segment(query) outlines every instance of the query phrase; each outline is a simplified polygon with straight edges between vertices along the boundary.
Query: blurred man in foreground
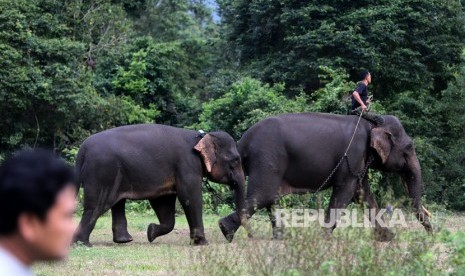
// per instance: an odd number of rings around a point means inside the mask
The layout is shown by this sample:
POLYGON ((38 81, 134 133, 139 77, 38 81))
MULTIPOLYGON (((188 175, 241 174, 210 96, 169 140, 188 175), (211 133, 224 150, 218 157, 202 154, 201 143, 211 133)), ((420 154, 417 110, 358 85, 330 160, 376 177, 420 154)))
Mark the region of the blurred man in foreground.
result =
POLYGON ((74 215, 76 208, 76 187, 74 183, 73 171, 67 164, 52 153, 44 150, 28 150, 22 151, 7 159, 0 166, 0 276, 7 275, 32 275, 30 267, 35 261, 54 260, 62 259, 67 256, 75 228, 74 215))

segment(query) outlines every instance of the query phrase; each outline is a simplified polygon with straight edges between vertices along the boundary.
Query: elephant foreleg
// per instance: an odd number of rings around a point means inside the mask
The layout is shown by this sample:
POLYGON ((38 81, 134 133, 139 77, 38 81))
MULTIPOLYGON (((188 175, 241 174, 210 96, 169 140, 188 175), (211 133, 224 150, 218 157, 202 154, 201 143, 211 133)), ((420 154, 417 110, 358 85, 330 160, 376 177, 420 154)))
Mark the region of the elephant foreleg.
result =
POLYGON ((346 208, 353 198, 356 184, 356 180, 352 180, 348 181, 341 181, 337 183, 344 183, 344 186, 337 186, 333 188, 333 190, 330 201, 327 211, 325 215, 325 226, 327 234, 331 234, 336 227, 338 218, 338 210, 341 209, 346 208))
MULTIPOLYGON (((265 172, 257 171, 249 176, 249 180, 246 203, 246 211, 248 218, 251 218, 257 210, 274 205, 279 198, 278 191, 279 184, 282 182, 282 172, 277 172, 276 174, 272 174, 265 172)), ((219 221, 219 226, 226 239, 230 242, 233 240, 235 233, 241 225, 239 214, 234 212, 219 221)), ((248 229, 249 233, 250 235, 250 230, 248 229)))
POLYGON ((175 223, 175 207, 176 195, 169 195, 150 200, 149 201, 152 207, 156 214, 160 224, 151 223, 148 227, 147 236, 150 243, 156 238, 160 236, 164 235, 172 231, 174 227, 175 223))
MULTIPOLYGON (((375 225, 375 229, 374 232, 376 240, 381 241, 391 241, 395 235, 388 227, 380 225, 379 221, 373 218, 380 210, 378 205, 371 191, 367 177, 363 180, 360 198, 363 198, 363 201, 367 203, 367 208, 374 210, 374 212, 369 212, 369 217, 370 221, 374 221, 375 225)), ((381 217, 381 221, 385 222, 384 217, 381 217)))
POLYGON ((184 175, 180 177, 180 182, 177 189, 178 195, 179 200, 182 206, 188 222, 190 230, 190 234, 191 244, 196 245, 205 245, 209 243, 205 237, 203 221, 202 214, 203 201, 202 197, 201 182, 201 178, 197 175, 184 175))
POLYGON ((271 205, 266 208, 272 227, 273 238, 276 239, 282 239, 283 231, 284 230, 283 227, 278 227, 276 221, 276 217, 274 213, 274 209, 272 205, 271 205))

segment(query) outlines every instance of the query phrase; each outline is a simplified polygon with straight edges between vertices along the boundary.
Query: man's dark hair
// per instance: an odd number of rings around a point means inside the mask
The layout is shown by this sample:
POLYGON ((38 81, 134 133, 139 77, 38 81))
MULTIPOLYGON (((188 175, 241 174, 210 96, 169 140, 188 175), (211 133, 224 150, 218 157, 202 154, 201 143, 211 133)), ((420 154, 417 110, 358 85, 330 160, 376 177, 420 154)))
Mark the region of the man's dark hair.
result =
POLYGON ((44 220, 49 210, 55 203, 57 196, 66 186, 74 183, 74 174, 72 168, 61 159, 51 152, 43 149, 29 150, 20 151, 5 160, 0 166, 0 235, 6 235, 14 233, 17 229, 17 225, 19 216, 24 213, 35 215, 40 219, 44 220))
POLYGON ((360 73, 359 78, 360 76, 360 81, 363 81, 367 76, 368 74, 369 76, 370 72, 366 70, 364 70, 360 73))

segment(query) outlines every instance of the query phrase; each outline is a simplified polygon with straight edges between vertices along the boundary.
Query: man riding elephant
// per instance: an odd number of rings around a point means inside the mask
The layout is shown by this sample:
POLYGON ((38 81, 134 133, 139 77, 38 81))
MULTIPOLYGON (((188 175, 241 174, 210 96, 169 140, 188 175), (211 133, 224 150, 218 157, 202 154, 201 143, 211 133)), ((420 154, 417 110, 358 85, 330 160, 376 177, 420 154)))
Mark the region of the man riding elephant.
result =
POLYGON ((369 111, 367 106, 370 102, 368 95, 368 90, 367 86, 371 83, 371 75, 369 71, 362 71, 360 75, 360 81, 355 89, 352 94, 352 103, 351 114, 359 116, 362 114, 362 117, 372 122, 378 126, 382 125, 384 122, 383 118, 377 114, 369 111))
MULTIPOLYGON (((246 198, 246 213, 249 218, 258 210, 264 208, 268 211, 273 229, 273 235, 278 237, 281 232, 272 211, 280 197, 290 194, 315 193, 332 187, 332 192, 325 218, 327 232, 331 233, 336 226, 336 222, 330 223, 330 212, 346 208, 350 202, 363 202, 370 209, 374 209, 377 215, 380 209, 372 192, 366 172, 368 168, 395 173, 401 177, 405 191, 412 201, 413 211, 427 232, 432 232, 432 226, 428 218, 430 214, 422 204, 423 184, 421 168, 412 139, 408 135, 399 119, 394 116, 382 116, 384 123, 374 128, 367 120, 357 121, 358 117, 319 113, 292 113, 266 118, 250 127, 242 136, 238 144, 238 150, 241 157, 244 172, 248 179, 246 198)), ((232 240, 237 229, 241 226, 243 214, 236 211, 220 220, 219 225, 222 232, 228 241, 232 240)), ((375 238, 380 241, 389 241, 395 236, 389 229, 375 221, 375 238)), ((370 221, 375 215, 371 213, 370 221)))

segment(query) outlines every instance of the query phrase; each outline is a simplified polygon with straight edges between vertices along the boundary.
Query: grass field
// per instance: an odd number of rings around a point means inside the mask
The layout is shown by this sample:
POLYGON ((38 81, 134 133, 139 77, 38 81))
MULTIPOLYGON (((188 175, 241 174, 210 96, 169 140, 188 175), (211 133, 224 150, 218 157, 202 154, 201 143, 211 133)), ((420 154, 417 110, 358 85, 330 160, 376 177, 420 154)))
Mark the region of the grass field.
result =
POLYGON ((126 244, 116 244, 112 242, 111 218, 108 214, 100 218, 91 236, 92 248, 81 246, 73 246, 68 261, 57 263, 37 264, 33 271, 39 275, 211 275, 271 275, 360 275, 371 274, 406 275, 410 274, 429 275, 452 273, 460 273, 461 266, 465 261, 465 239, 460 230, 465 223, 465 216, 450 214, 435 224, 438 229, 435 235, 427 235, 418 222, 411 222, 408 229, 396 229, 397 235, 393 242, 380 243, 373 240, 371 230, 363 229, 336 229, 332 238, 326 238, 318 226, 301 229, 287 229, 283 240, 271 240, 271 228, 266 216, 255 216, 252 220, 255 237, 251 240, 247 238, 244 229, 239 230, 233 243, 227 243, 217 225, 219 216, 211 215, 204 216, 208 246, 190 246, 188 225, 184 216, 177 216, 174 231, 149 243, 146 237, 146 230, 149 223, 156 222, 155 217, 147 214, 128 214, 129 231, 134 238, 133 242, 126 244))

